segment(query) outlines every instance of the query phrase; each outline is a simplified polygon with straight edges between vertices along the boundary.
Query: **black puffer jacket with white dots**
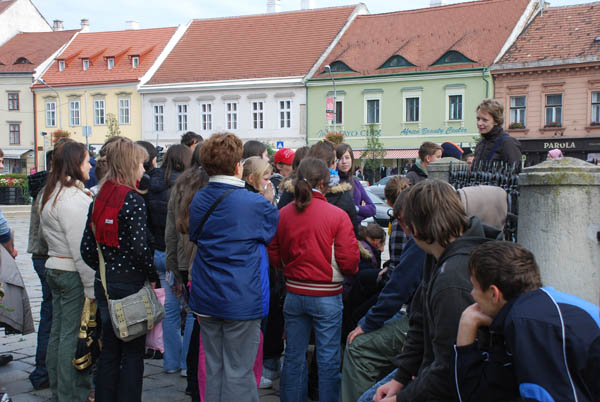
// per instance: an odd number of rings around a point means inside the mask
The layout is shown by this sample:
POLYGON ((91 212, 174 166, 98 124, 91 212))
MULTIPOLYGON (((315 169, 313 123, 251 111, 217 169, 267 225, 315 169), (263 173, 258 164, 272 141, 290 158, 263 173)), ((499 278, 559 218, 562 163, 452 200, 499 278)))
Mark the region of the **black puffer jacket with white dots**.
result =
MULTIPOLYGON (((153 254, 147 222, 146 206, 143 197, 135 191, 130 191, 126 196, 122 207, 118 214, 119 248, 100 245, 105 262, 107 277, 107 282, 134 283, 141 283, 147 279, 154 280, 156 274, 153 264, 153 254)), ((95 237, 90 226, 93 207, 93 202, 89 210, 86 226, 81 244, 81 255, 86 264, 97 271, 96 278, 100 279, 99 262, 95 237)))

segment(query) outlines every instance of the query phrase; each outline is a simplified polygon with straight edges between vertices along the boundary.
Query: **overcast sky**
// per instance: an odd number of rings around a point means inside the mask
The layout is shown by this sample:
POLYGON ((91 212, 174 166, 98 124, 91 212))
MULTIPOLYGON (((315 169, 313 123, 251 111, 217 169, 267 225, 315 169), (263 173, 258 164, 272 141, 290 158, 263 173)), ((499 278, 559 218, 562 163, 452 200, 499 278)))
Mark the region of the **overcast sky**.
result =
MULTIPOLYGON (((65 29, 74 29, 79 28, 81 19, 86 18, 90 20, 91 31, 103 31, 124 29, 126 20, 134 20, 140 22, 140 28, 150 28, 181 25, 193 18, 208 18, 265 13, 267 0, 128 0, 107 0, 93 1, 71 0, 32 0, 51 25, 54 19, 63 20, 65 29)), ((431 0, 363 0, 371 13, 379 13, 427 7, 431 0)), ((354 4, 360 1, 344 0, 314 0, 315 7, 327 7, 354 4)), ((281 11, 288 11, 300 9, 301 0, 281 0, 281 11)), ((561 6, 590 2, 585 0, 552 0, 550 6, 561 6)), ((443 4, 449 4, 463 2, 460 0, 445 0, 443 4)))

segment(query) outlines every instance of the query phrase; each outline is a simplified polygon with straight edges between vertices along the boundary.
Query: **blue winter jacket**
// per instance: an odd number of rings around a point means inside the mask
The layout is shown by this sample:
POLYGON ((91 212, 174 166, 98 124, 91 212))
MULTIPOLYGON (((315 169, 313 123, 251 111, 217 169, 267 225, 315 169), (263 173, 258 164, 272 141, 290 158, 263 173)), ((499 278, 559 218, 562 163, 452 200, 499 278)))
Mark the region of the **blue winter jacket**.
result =
POLYGON ((489 329, 489 334, 481 333, 478 342, 470 345, 455 347, 455 376, 457 391, 461 402, 512 400, 520 396, 525 401, 556 402, 587 402, 600 400, 600 321, 598 307, 577 297, 557 291, 549 286, 523 294, 506 304, 495 318, 489 329))
POLYGON ((11 235, 10 228, 7 221, 1 211, 0 212, 0 243, 6 243, 10 241, 11 239, 11 235))
POLYGON ((250 320, 264 317, 268 314, 269 302, 269 283, 267 246, 275 235, 279 219, 279 210, 261 195, 247 191, 244 187, 244 182, 232 176, 211 176, 208 185, 196 193, 190 207, 190 240, 198 246, 192 269, 192 285, 189 304, 194 313, 230 320, 250 320), (208 218, 200 233, 196 233, 204 216, 216 200, 227 190, 236 189, 225 197, 208 218))

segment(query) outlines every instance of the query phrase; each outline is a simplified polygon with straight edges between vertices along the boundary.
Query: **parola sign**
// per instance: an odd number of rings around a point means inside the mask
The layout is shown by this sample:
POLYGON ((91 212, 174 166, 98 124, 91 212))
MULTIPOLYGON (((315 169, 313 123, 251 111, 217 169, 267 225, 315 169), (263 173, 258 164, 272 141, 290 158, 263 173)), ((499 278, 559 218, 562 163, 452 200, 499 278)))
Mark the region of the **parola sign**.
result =
POLYGON ((574 149, 577 147, 576 146, 575 142, 569 141, 566 141, 562 142, 544 142, 544 149, 574 149))

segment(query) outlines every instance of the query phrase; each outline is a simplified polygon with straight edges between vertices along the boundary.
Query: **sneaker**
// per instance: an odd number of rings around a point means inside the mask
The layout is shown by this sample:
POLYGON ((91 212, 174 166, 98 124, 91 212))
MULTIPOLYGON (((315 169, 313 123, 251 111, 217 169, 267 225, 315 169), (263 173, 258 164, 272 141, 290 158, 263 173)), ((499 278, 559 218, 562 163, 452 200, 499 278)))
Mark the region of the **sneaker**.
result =
POLYGON ((173 374, 179 372, 179 369, 173 369, 171 370, 166 370, 164 371, 168 374, 173 374))
POLYGON ((182 369, 180 373, 181 377, 187 377, 187 371, 186 369, 182 369))
POLYGON ((273 381, 263 376, 261 376, 260 384, 259 385, 259 389, 265 389, 272 388, 273 384, 273 381))

